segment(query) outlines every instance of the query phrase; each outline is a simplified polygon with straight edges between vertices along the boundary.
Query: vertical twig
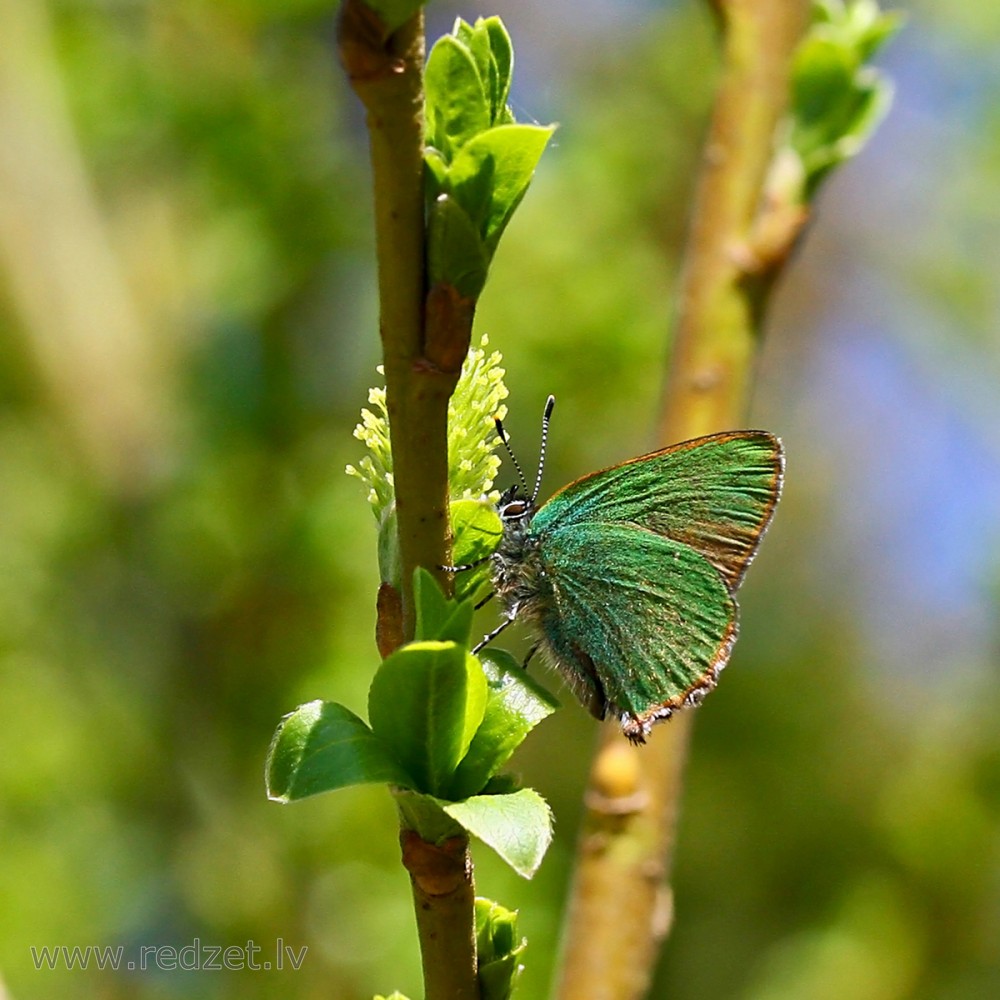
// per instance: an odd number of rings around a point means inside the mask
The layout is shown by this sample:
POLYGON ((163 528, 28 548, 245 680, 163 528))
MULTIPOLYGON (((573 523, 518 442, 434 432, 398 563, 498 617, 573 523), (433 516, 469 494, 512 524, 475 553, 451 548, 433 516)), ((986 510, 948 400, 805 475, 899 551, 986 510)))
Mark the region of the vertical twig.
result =
MULTIPOLYGON (((402 622, 380 627, 382 651, 413 636, 412 570, 421 565, 450 585, 439 568, 449 561, 447 411, 468 343, 472 313, 443 292, 426 299, 423 167, 423 85, 424 33, 422 12, 391 33, 361 0, 346 0, 342 9, 339 36, 341 56, 351 84, 366 108, 373 178, 382 342, 400 550, 402 622)), ((405 828, 401 834, 404 865, 411 876, 428 1000, 473 1000, 477 997, 473 873, 467 838, 457 838, 442 845, 428 844, 405 828)), ((382 589, 379 612, 396 602, 382 589)))
POLYGON ((425 357, 425 295, 423 157, 423 96, 422 77, 424 45, 422 13, 389 35, 377 15, 360 0, 347 0, 342 10, 339 36, 342 59, 353 87, 366 108, 373 178, 381 335, 392 448, 394 485, 400 548, 404 638, 412 638, 413 622, 411 585, 414 567, 423 566, 434 572, 447 560, 447 402, 455 381, 442 378, 425 357))
POLYGON ((400 838, 404 864, 410 872, 421 951, 426 1000, 478 1000, 479 994, 475 960, 476 952, 474 913, 475 898, 468 840, 464 837, 451 838, 438 845, 429 844, 412 831, 403 831, 400 838))
MULTIPOLYGON (((722 31, 723 73, 703 157, 678 299, 672 361, 660 424, 664 444, 739 425, 743 421, 759 338, 763 296, 774 277, 773 270, 755 275, 746 270, 747 246, 759 210, 765 177, 772 157, 776 126, 787 105, 790 56, 806 24, 806 0, 711 0, 722 31)), ((638 998, 649 989, 660 944, 669 931, 674 906, 669 881, 692 715, 683 712, 655 730, 648 746, 636 749, 625 744, 616 724, 606 724, 592 768, 556 995, 565 1000, 638 998)))

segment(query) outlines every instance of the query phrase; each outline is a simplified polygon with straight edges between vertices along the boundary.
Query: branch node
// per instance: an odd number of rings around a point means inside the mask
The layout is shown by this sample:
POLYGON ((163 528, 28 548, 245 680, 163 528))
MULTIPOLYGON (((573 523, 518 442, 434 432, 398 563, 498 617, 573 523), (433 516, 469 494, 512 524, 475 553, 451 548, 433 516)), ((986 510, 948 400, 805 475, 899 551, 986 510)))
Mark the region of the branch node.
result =
POLYGON ((642 785, 642 769, 635 750, 621 742, 615 742, 604 745, 594 763, 590 786, 586 792, 585 803, 593 813, 608 816, 622 816, 639 812, 647 806, 649 797, 642 785))
POLYGON ((402 851, 402 863, 410 874, 416 887, 426 896, 432 898, 446 896, 461 889, 470 879, 468 845, 468 839, 460 836, 448 838, 439 845, 424 841, 414 830, 403 830, 400 834, 400 843, 402 851))
POLYGON ((402 597, 400 591, 389 583, 383 582, 379 588, 377 598, 376 642, 379 653, 383 659, 387 657, 404 643, 402 597))
POLYGON ((344 0, 338 24, 337 36, 341 59, 347 76, 353 85, 365 84, 401 74, 406 71, 406 59, 394 50, 395 33, 390 33, 377 13, 360 0, 344 0))
POLYGON ((449 283, 439 282, 431 288, 426 298, 425 315, 425 359, 437 371, 457 376, 470 347, 476 299, 461 295, 455 287, 449 283))

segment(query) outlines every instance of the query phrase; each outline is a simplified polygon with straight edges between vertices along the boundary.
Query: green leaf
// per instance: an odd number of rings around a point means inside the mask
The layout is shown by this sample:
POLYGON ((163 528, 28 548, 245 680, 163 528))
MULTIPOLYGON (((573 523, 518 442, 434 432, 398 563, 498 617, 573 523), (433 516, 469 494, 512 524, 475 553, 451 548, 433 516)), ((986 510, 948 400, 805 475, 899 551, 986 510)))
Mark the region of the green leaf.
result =
POLYGON ((483 1000, 508 1000, 523 969, 519 961, 528 943, 524 938, 518 939, 517 926, 517 911, 510 910, 488 899, 477 898, 475 902, 475 914, 477 945, 477 968, 480 990, 483 1000))
POLYGON ((803 164, 808 176, 808 191, 812 192, 829 171, 858 153, 887 113, 892 100, 893 89, 888 81, 880 80, 872 83, 870 87, 857 90, 848 123, 839 137, 826 144, 816 143, 810 153, 803 158, 803 164))
POLYGON ((857 49, 861 62, 869 60, 905 23, 906 15, 898 11, 882 13, 874 0, 854 0, 846 4, 841 0, 814 0, 812 18, 814 27, 832 33, 844 45, 857 49))
POLYGON ((492 254, 510 218, 526 191, 538 162, 553 132, 553 127, 511 124, 494 127, 467 142, 455 157, 449 170, 449 181, 453 195, 466 211, 492 254))
POLYGON ((857 153, 887 114, 894 95, 894 88, 891 81, 879 78, 871 80, 859 87, 856 100, 845 133, 839 141, 842 156, 846 158, 857 153))
POLYGON ((369 718, 373 732, 388 744, 416 782, 409 787, 439 795, 448 785, 459 762, 465 755, 484 715, 487 697, 487 683, 479 662, 464 647, 453 642, 423 641, 408 644, 386 658, 375 675, 369 693, 369 718))
POLYGON ((415 831, 425 842, 439 844, 452 837, 464 835, 464 828, 454 819, 445 813, 442 800, 426 794, 395 787, 390 789, 399 810, 401 825, 404 829, 415 831))
POLYGON ((523 968, 519 960, 520 949, 488 963, 479 962, 478 976, 481 1000, 507 1000, 512 995, 523 968))
POLYGON ((507 104, 513 64, 511 40, 499 18, 493 17, 470 24, 458 18, 452 34, 442 37, 432 48, 425 71, 426 129, 425 142, 428 268, 431 285, 450 284, 465 298, 476 299, 485 283, 488 266, 506 225, 527 189, 534 170, 553 130, 533 125, 517 126, 507 104))
POLYGON ((465 211, 451 195, 441 194, 429 210, 427 226, 428 275, 431 285, 448 284, 455 288, 462 297, 475 299, 484 287, 489 264, 489 255, 478 230, 465 211))
POLYGON ((495 550, 502 536, 502 522, 493 504, 475 500, 461 500, 450 503, 450 513, 452 532, 452 549, 454 564, 475 567, 455 574, 455 591, 457 597, 475 600, 483 596, 485 590, 491 587, 489 558, 495 550))
POLYGON ((466 46, 475 63, 486 94, 489 99, 490 125, 507 124, 515 121, 507 106, 513 63, 513 51, 510 38, 500 18, 493 16, 485 19, 478 18, 473 26, 459 18, 456 22, 452 33, 455 38, 466 46))
POLYGON ((798 123, 803 126, 829 119, 831 106, 839 106, 852 87, 853 78, 859 64, 857 54, 832 39, 817 34, 807 38, 800 44, 795 56, 792 73, 792 93, 793 107, 798 123))
POLYGON ((416 615, 415 636, 416 640, 440 640, 440 629, 453 610, 449 605, 449 601, 430 572, 419 566, 414 570, 413 585, 413 593, 416 615))
POLYGON ((447 598, 432 575, 422 567, 417 567, 414 573, 414 597, 416 608, 416 640, 450 641, 466 647, 470 645, 471 627, 474 609, 471 601, 466 600, 460 601, 447 598))
POLYGON ((511 952, 517 945, 517 911, 510 910, 488 899, 477 897, 475 901, 475 918, 477 942, 477 954, 481 962, 490 962, 511 952))
POLYGON ((451 602, 453 607, 450 615, 443 624, 440 629, 439 639, 443 641, 451 641, 467 648, 471 645, 471 631, 474 612, 474 603, 468 599, 460 601, 451 602))
POLYGON ((460 802, 441 802, 442 809, 462 826, 489 846, 519 874, 526 878, 531 878, 539 866, 551 840, 551 814, 545 801, 534 790, 525 788, 511 794, 475 796, 460 802))
POLYGON ((406 996, 397 991, 388 996, 376 995, 372 1000, 410 1000, 406 996))
POLYGON ((427 145, 424 150, 424 161, 426 170, 425 183, 425 194, 428 214, 433 209, 433 205, 441 194, 447 192, 447 185, 448 163, 441 152, 432 146, 427 145))
POLYGON ((493 776, 482 790, 482 794, 494 795, 509 794, 519 791, 521 787, 521 783, 517 776, 509 773, 503 773, 493 776))
POLYGON ((510 113, 507 104, 513 68, 513 49, 510 37, 500 17, 492 16, 480 22, 488 33, 491 55, 496 70, 494 88, 491 93, 492 107, 492 120, 495 125, 513 123, 513 117, 510 113))
MULTIPOLYGON (((857 43, 860 57, 863 62, 869 61, 906 23, 906 15, 899 11, 893 11, 878 16, 876 20, 867 25, 858 38, 857 43)), ((872 4, 877 14, 877 5, 872 4)))
POLYGON ((490 127, 490 114, 489 101, 473 55, 463 42, 451 35, 445 35, 435 43, 427 60, 424 79, 427 123, 427 143, 441 152, 446 161, 451 161, 459 148, 471 138, 490 127))
POLYGON ((788 150, 799 158, 802 166, 801 198, 807 201, 813 197, 821 180, 836 166, 860 151, 888 110, 892 97, 892 87, 883 75, 865 64, 901 26, 903 20, 895 15, 883 15, 874 0, 859 0, 846 4, 839 0, 814 0, 812 25, 796 51, 792 69, 791 131, 788 150))
POLYGON ((326 791, 361 783, 389 783, 412 787, 414 781, 393 756, 389 747, 371 731, 363 721, 343 706, 335 703, 316 701, 303 705, 285 717, 278 727, 269 750, 266 765, 266 780, 269 799, 288 802, 326 791))
POLYGON ((450 787, 451 799, 462 799, 481 791, 535 726, 558 708, 558 702, 519 665, 512 655, 502 650, 490 650, 481 659, 488 686, 488 698, 483 720, 473 739, 468 752, 457 768, 450 787))
POLYGON ((379 527, 377 542, 377 557, 381 582, 390 584, 397 589, 401 589, 402 567, 401 555, 399 550, 398 527, 394 501, 384 512, 379 527))
POLYGON ((491 50, 489 35, 480 18, 473 26, 458 17, 452 34, 466 46, 476 65, 485 95, 489 100, 487 106, 490 113, 488 124, 493 125, 492 102, 491 97, 495 89, 497 68, 491 50))

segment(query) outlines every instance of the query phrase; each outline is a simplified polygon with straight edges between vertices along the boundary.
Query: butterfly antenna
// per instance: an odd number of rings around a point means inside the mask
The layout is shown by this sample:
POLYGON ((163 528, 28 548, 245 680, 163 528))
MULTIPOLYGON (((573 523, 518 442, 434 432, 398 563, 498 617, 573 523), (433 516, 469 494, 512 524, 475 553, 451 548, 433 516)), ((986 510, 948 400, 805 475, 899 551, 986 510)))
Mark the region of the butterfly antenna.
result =
POLYGON ((494 421, 497 432, 517 472, 521 484, 525 494, 528 492, 526 480, 520 465, 512 449, 500 418, 494 416, 494 421))
POLYGON ((538 469, 534 489, 531 495, 531 501, 533 504, 539 494, 544 467, 548 433, 551 416, 554 408, 555 400, 554 395, 549 395, 543 414, 541 444, 540 449, 538 469))

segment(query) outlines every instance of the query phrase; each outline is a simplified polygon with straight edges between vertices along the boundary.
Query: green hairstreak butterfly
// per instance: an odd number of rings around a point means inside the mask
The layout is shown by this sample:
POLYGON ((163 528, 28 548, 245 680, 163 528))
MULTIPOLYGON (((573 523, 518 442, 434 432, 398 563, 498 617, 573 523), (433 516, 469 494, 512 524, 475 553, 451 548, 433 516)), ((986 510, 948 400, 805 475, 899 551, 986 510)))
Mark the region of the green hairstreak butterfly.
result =
MULTIPOLYGON (((676 709, 701 703, 728 660, 738 633, 737 590, 772 517, 782 486, 784 459, 780 440, 766 431, 744 430, 719 433, 676 444, 577 479, 537 507, 548 426, 555 398, 549 397, 545 412, 538 477, 531 493, 508 445, 521 482, 502 495, 497 508, 504 528, 501 540, 491 559, 493 589, 506 618, 478 645, 477 651, 515 620, 524 622, 541 652, 558 669, 581 702, 596 718, 617 717, 626 738, 641 744, 655 722, 669 718, 676 709)), ((508 441, 498 420, 497 429, 505 445, 508 441)))

